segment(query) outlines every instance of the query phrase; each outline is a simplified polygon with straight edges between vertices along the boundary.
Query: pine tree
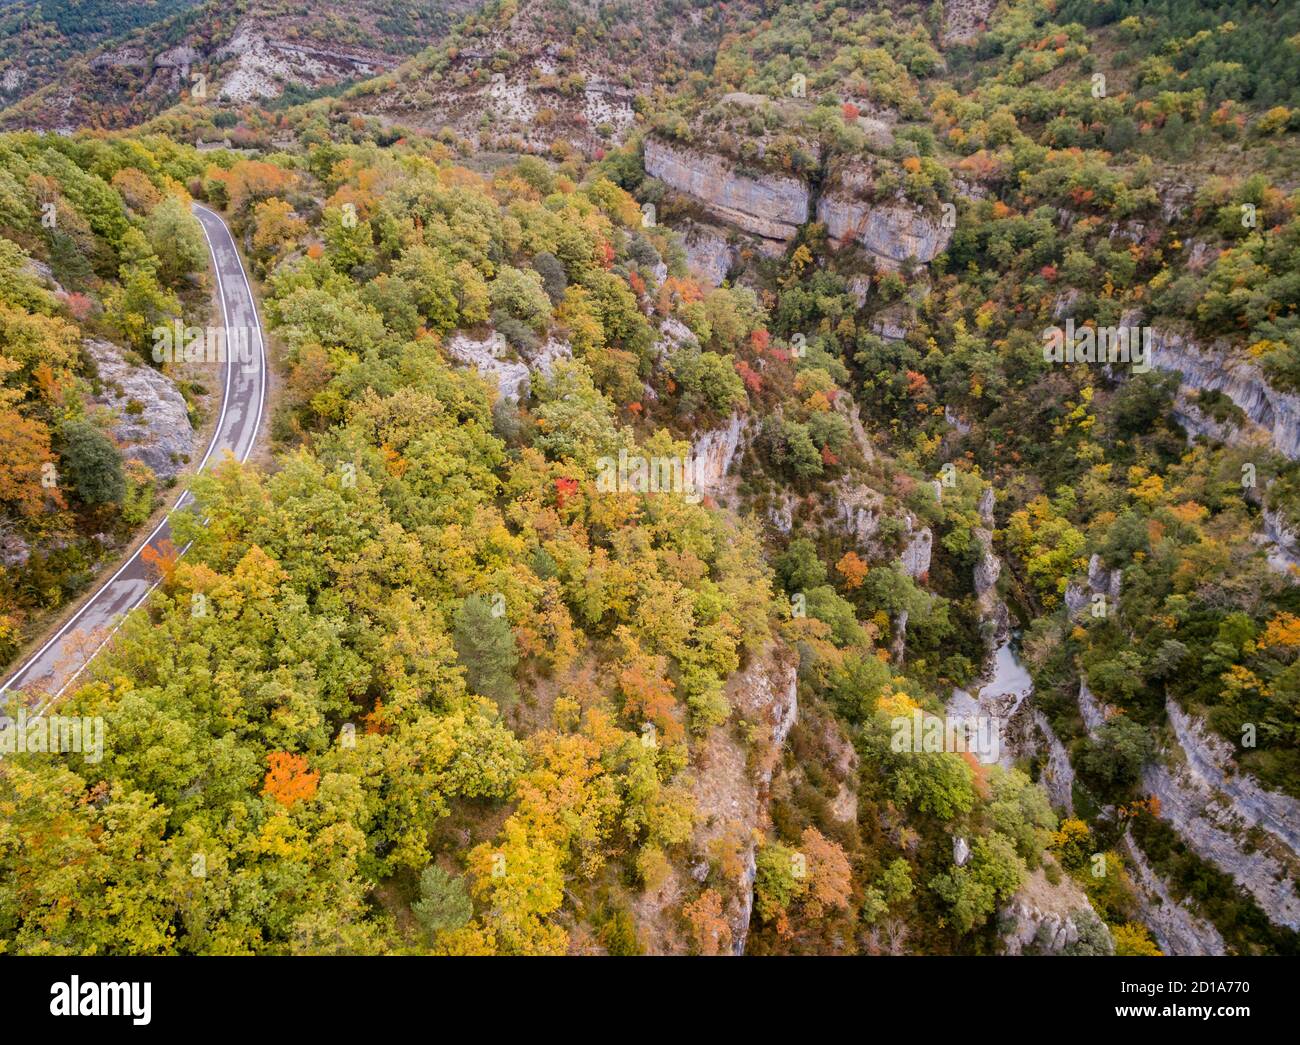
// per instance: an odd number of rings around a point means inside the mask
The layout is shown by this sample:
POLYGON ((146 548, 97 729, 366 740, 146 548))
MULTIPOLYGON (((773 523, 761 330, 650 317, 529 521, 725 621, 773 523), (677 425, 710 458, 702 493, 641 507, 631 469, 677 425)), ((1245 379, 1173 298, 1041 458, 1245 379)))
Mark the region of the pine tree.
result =
POLYGON ((462 881, 434 865, 430 865, 422 872, 420 882, 420 899, 411 905, 411 910, 419 924, 430 933, 459 929, 469 922, 473 915, 472 902, 462 881))
POLYGON ((465 600, 455 617, 453 640, 461 663, 465 666, 467 685, 471 691, 491 698, 501 707, 509 706, 518 696, 513 674, 518 658, 515 637, 504 616, 496 616, 488 599, 476 593, 465 600))

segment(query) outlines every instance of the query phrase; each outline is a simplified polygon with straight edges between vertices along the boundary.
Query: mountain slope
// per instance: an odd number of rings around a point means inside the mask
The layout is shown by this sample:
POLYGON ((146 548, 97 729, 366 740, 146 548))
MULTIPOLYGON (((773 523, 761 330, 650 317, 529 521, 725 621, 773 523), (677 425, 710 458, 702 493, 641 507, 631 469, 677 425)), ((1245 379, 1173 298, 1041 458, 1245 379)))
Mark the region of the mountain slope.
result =
MULTIPOLYGON (((323 2, 306 7, 263 0, 179 2, 140 9, 135 4, 107 5, 102 21, 85 23, 68 12, 55 24, 78 26, 75 35, 57 35, 50 49, 34 58, 15 47, 4 69, 14 69, 1 100, 13 103, 0 114, 0 126, 37 128, 120 127, 139 124, 184 99, 217 105, 272 101, 287 91, 314 93, 374 75, 439 39, 463 12, 475 6, 474 0, 323 2), (39 73, 20 64, 25 61, 42 69, 39 73)), ((17 23, 15 41, 40 30, 17 23)))

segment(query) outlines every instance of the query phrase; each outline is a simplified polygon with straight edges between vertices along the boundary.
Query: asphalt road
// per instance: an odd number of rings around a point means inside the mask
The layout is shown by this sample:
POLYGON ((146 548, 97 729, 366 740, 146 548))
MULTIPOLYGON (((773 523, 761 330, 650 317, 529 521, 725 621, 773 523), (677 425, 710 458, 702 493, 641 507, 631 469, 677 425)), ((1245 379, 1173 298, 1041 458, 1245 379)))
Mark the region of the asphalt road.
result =
MULTIPOLYGON (((212 259, 225 331, 244 331, 248 350, 226 352, 224 361, 215 361, 225 375, 222 406, 212 439, 197 470, 217 464, 228 450, 241 462, 253 451, 264 411, 266 392, 266 358, 261 326, 249 282, 229 229, 217 213, 196 203, 191 206, 203 229, 212 259)), ((42 707, 62 694, 79 676, 120 627, 127 613, 142 603, 158 582, 157 570, 150 564, 150 553, 171 539, 170 514, 117 570, 42 647, 16 669, 0 687, 0 693, 16 689, 36 696, 42 707)), ((171 511, 186 508, 193 500, 187 489, 174 504, 171 511)))

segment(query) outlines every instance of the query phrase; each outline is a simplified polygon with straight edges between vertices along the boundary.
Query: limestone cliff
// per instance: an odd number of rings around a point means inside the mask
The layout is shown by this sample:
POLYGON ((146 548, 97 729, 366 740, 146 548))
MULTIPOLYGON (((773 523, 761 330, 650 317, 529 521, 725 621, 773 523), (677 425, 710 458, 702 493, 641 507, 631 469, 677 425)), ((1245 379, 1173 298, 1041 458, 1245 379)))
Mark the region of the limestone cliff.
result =
POLYGON ((1210 786, 1230 798, 1233 806, 1242 816, 1273 834, 1294 853, 1300 853, 1300 801, 1285 795, 1264 789, 1254 779, 1237 768, 1231 746, 1220 737, 1210 732, 1205 725, 1188 714, 1172 699, 1166 699, 1166 711, 1175 736, 1186 755, 1189 769, 1210 786))
POLYGON ((1142 923, 1148 926, 1163 952, 1169 955, 1222 955, 1226 953, 1225 943, 1215 927, 1197 916, 1183 904, 1173 898, 1166 883, 1150 866, 1143 852, 1133 839, 1127 831, 1123 842, 1140 906, 1139 916, 1142 923))
POLYGON ((910 258, 922 263, 928 263, 947 246, 953 231, 938 214, 928 214, 900 195, 886 203, 871 202, 862 196, 870 187, 869 175, 860 169, 852 169, 841 174, 836 183, 821 195, 816 204, 816 219, 825 224, 829 238, 836 247, 851 242, 867 251, 882 268, 895 270, 910 258))
POLYGON ((1274 389, 1259 368, 1252 361, 1231 352, 1226 345, 1204 346, 1182 334, 1157 327, 1152 333, 1153 363, 1157 368, 1178 373, 1184 385, 1199 390, 1220 391, 1231 399, 1250 421, 1268 434, 1275 449, 1290 459, 1300 458, 1300 396, 1274 389))
POLYGON ((1085 894, 1068 876, 1062 875, 1054 886, 1041 867, 1032 872, 1022 887, 999 912, 999 927, 1007 955, 1035 954, 1043 955, 1090 954, 1113 954, 1113 942, 1107 929, 1095 912, 1085 894))
POLYGON ((721 157, 678 145, 671 145, 652 137, 645 140, 644 163, 646 172, 674 189, 695 199, 718 218, 765 239, 784 242, 793 238, 799 226, 809 220, 810 194, 807 184, 798 178, 777 174, 750 175, 739 172, 733 163, 721 157))
POLYGON ((500 394, 504 399, 515 400, 528 397, 530 387, 529 368, 523 363, 512 359, 505 337, 499 333, 494 332, 480 341, 465 334, 457 333, 450 336, 444 343, 445 350, 454 361, 475 367, 482 375, 496 382, 500 394))
POLYGON ((692 450, 693 477, 696 489, 699 493, 715 497, 723 490, 729 470, 743 443, 748 427, 740 414, 733 415, 724 427, 704 432, 696 438, 692 450))

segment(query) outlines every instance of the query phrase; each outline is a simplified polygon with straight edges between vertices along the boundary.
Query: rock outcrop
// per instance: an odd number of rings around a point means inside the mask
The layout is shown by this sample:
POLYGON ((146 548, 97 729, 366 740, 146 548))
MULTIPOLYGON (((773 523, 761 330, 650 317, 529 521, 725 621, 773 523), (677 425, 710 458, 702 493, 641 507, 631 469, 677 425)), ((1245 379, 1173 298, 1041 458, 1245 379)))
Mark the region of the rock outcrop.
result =
POLYGON ((798 178, 776 174, 750 175, 739 173, 731 161, 680 145, 671 145, 651 136, 644 144, 644 166, 648 174, 661 180, 671 188, 695 199, 718 218, 767 240, 787 242, 793 238, 799 226, 809 220, 810 194, 807 184, 798 178))
POLYGON ((994 6, 995 0, 945 0, 943 7, 943 29, 941 35, 941 44, 945 47, 973 42, 983 30, 994 6))
POLYGON ((1173 732, 1187 759, 1188 768, 1206 784, 1229 798, 1233 808, 1242 818, 1272 833, 1294 853, 1300 854, 1300 800, 1262 788, 1257 781, 1237 768, 1231 746, 1219 736, 1211 733, 1203 723, 1188 714, 1172 699, 1166 699, 1166 710, 1173 732))
POLYGON ((1263 533, 1256 537, 1268 546, 1268 562, 1275 570, 1294 576, 1300 569, 1300 539, 1280 512, 1275 510, 1266 510, 1261 514, 1264 521, 1263 533))
POLYGON ((725 427, 702 433, 696 440, 692 449, 692 474, 696 492, 706 495, 715 496, 723 489, 728 472, 742 445, 747 426, 744 419, 738 414, 734 414, 725 427))
POLYGON ((767 512, 767 518, 775 530, 784 536, 788 536, 793 532, 794 514, 798 499, 792 494, 788 492, 783 492, 775 495, 773 503, 769 505, 767 512))
POLYGON ((1194 914, 1183 904, 1173 898, 1166 883, 1151 867, 1140 847, 1133 840, 1130 832, 1126 832, 1123 840, 1140 907, 1139 918, 1151 931, 1162 951, 1168 955, 1180 956, 1225 955, 1226 943, 1215 927, 1194 914))
POLYGON ((1143 787, 1160 800, 1160 816, 1174 827, 1192 851, 1233 878, 1276 924, 1300 930, 1300 901, 1295 884, 1300 873, 1300 856, 1296 855, 1300 836, 1299 804, 1290 797, 1266 791, 1247 776, 1237 773, 1228 744, 1214 737, 1170 700, 1166 707, 1173 737, 1158 760, 1143 768, 1143 787))
POLYGON ((97 370, 101 391, 91 402, 109 411, 113 420, 108 431, 121 450, 125 459, 138 461, 149 467, 160 481, 167 482, 175 478, 188 464, 195 450, 195 433, 190 424, 186 402, 172 381, 158 370, 146 365, 134 366, 127 362, 119 348, 106 340, 87 339, 83 343, 97 370))
POLYGON ((698 347, 698 340, 693 332, 683 323, 674 317, 669 316, 664 319, 660 325, 652 350, 655 355, 661 357, 670 355, 680 347, 698 347))
POLYGON ((516 401, 528 397, 530 390, 529 367, 522 362, 511 359, 511 353, 504 335, 494 332, 482 340, 476 340, 463 333, 455 333, 446 339, 443 346, 449 356, 456 362, 473 366, 483 375, 496 380, 499 392, 503 398, 516 401))
POLYGON ((526 362, 530 370, 540 373, 548 377, 552 375, 556 362, 572 360, 572 349, 568 342, 551 337, 536 350, 526 355, 526 362))
POLYGON ((1159 762, 1147 766, 1143 773, 1143 788, 1160 800, 1160 816, 1171 824, 1192 851, 1230 876, 1253 897, 1268 918, 1277 924, 1300 930, 1300 897, 1296 894, 1294 856, 1266 832, 1257 832, 1251 837, 1260 847, 1248 849, 1246 838, 1251 825, 1240 818, 1222 796, 1217 795, 1184 764, 1172 767, 1159 762))
MULTIPOLYGON (((701 204, 714 217, 760 238, 769 253, 790 241, 801 226, 813 217, 812 190, 804 179, 774 172, 742 173, 732 160, 650 136, 644 143, 645 172, 701 204)), ((871 174, 865 164, 844 169, 816 202, 816 220, 825 223, 830 240, 837 248, 851 243, 867 251, 881 268, 896 270, 910 259, 926 264, 946 247, 954 229, 938 215, 928 214, 900 195, 886 202, 870 202, 871 174)), ((690 266, 715 284, 722 280, 735 257, 723 236, 706 226, 697 225, 687 231, 686 242, 690 266)))
POLYGON ((1037 868, 1023 886, 999 912, 999 927, 1007 955, 1035 954, 1039 955, 1092 954, 1112 954, 1115 947, 1108 931, 1080 887, 1063 874, 1055 886, 1048 881, 1043 868, 1037 868))
POLYGON ((687 266, 691 273, 711 285, 717 286, 725 279, 735 261, 735 252, 728 242, 725 232, 714 226, 691 222, 683 228, 683 240, 687 266))
POLYGON ((929 215, 901 196, 887 203, 871 203, 855 193, 865 189, 870 176, 861 171, 849 171, 841 175, 839 184, 821 195, 816 206, 817 220, 825 224, 830 241, 838 247, 851 242, 867 251, 882 268, 896 270, 908 259, 927 264, 946 247, 954 230, 942 221, 941 215, 929 215))
POLYGON ((1112 614, 1118 609, 1122 583, 1122 571, 1118 569, 1107 570, 1101 556, 1095 553, 1089 559, 1086 585, 1072 582, 1067 587, 1063 601, 1072 620, 1092 612, 1095 597, 1102 596, 1105 600, 1105 613, 1112 614))
POLYGON ((1117 710, 1111 706, 1100 701, 1089 689, 1085 678, 1080 677, 1078 704, 1085 727, 1090 736, 1094 735, 1099 727, 1117 710))
POLYGON ((1275 449, 1290 459, 1300 458, 1300 396, 1275 390, 1257 366, 1249 360, 1231 355, 1225 346, 1206 347, 1179 333, 1157 328, 1152 331, 1153 363, 1157 368, 1178 373, 1184 385, 1199 390, 1220 391, 1231 399, 1253 423, 1267 432, 1275 449))
POLYGON ((212 55, 219 62, 234 58, 234 65, 224 78, 219 91, 220 98, 238 103, 278 97, 288 83, 315 85, 371 76, 393 65, 392 59, 376 53, 350 49, 312 46, 264 36, 252 20, 237 26, 229 41, 212 55))
POLYGON ((996 586, 1002 572, 1002 561, 993 550, 994 508, 994 489, 991 485, 982 492, 978 505, 980 525, 971 532, 980 551, 973 573, 973 585, 988 647, 991 651, 1007 639, 1010 628, 1009 613, 1004 602, 998 595, 996 586))
POLYGON ((1271 436, 1266 430, 1248 421, 1244 427, 1229 419, 1220 420, 1205 411, 1200 405, 1198 392, 1180 384, 1172 404, 1172 418, 1185 430, 1189 443, 1199 437, 1204 438, 1230 446, 1270 446, 1271 436))
POLYGON ((482 374, 496 381, 499 393, 503 398, 513 401, 525 400, 531 393, 531 374, 536 373, 550 377, 556 364, 572 358, 572 349, 568 343, 552 337, 525 355, 514 351, 501 333, 495 331, 482 340, 476 340, 467 334, 458 332, 450 335, 442 346, 454 362, 473 366, 482 374))
POLYGON ((914 580, 922 579, 929 573, 932 556, 933 536, 930 527, 922 527, 918 530, 912 530, 913 521, 910 514, 907 518, 910 536, 908 542, 900 556, 900 562, 903 570, 914 580))
POLYGON ((833 500, 835 513, 832 523, 841 532, 853 540, 858 548, 865 549, 873 539, 878 531, 884 504, 884 496, 870 487, 844 478, 836 488, 833 500))
POLYGON ((1038 755, 1040 743, 1047 754, 1039 780, 1054 808, 1065 811, 1067 815, 1074 815, 1073 795, 1074 771, 1067 752, 1044 714, 1036 708, 1030 708, 1028 719, 1031 727, 1026 738, 1015 745, 1020 754, 1038 755))
POLYGON ((631 906, 652 954, 685 953, 691 945, 681 932, 681 908, 697 894, 700 885, 717 890, 724 898, 723 914, 730 931, 730 952, 743 954, 752 910, 757 847, 762 834, 771 827, 768 809, 769 791, 786 739, 798 717, 796 656, 788 647, 774 644, 729 680, 725 692, 733 711, 732 721, 712 730, 698 743, 690 784, 697 815, 685 868, 675 866, 657 890, 640 894, 631 906), (716 861, 719 847, 737 852, 734 878, 716 861))
POLYGON ((945 422, 954 428, 959 435, 967 435, 971 430, 971 425, 960 418, 953 410, 951 406, 946 405, 944 411, 945 422))

